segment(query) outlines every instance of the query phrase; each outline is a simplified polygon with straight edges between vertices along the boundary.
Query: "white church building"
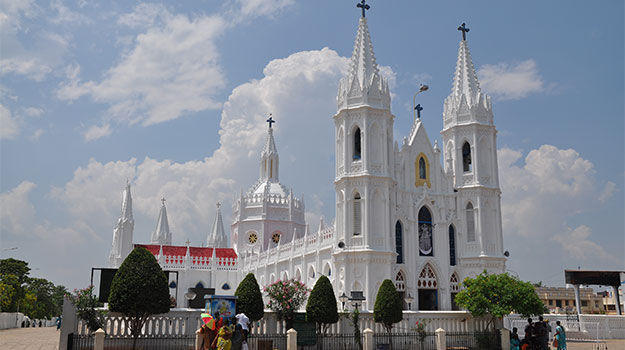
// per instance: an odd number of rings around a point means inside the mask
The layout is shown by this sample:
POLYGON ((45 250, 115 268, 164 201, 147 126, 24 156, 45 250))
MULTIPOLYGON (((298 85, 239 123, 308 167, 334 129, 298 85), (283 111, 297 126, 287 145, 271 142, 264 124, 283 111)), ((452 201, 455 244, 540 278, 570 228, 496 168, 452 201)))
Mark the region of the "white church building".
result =
POLYGON ((451 93, 444 102, 443 125, 443 151, 436 142, 433 146, 419 117, 399 145, 394 139, 390 92, 387 80, 380 73, 375 58, 366 19, 361 16, 347 76, 340 80, 337 99, 338 111, 332 118, 335 129, 335 182, 336 203, 334 223, 326 226, 322 220, 317 230, 308 230, 304 217, 304 202, 279 182, 279 159, 271 123, 260 161, 260 178, 248 191, 236 198, 233 207, 232 242, 241 260, 240 268, 243 273, 253 272, 262 286, 280 279, 297 278, 312 287, 320 275, 328 275, 337 296, 359 290, 365 297, 363 308, 371 310, 379 287, 384 279, 391 279, 402 294, 413 298, 412 310, 450 310, 456 308, 453 300, 463 278, 484 272, 500 273, 505 270, 502 236, 500 196, 496 148, 496 135, 490 98, 481 92, 466 40, 460 41, 457 62, 451 93))
MULTIPOLYGON (((415 310, 455 310, 454 298, 463 279, 483 272, 500 273, 505 271, 496 143, 496 134, 490 97, 480 91, 479 83, 463 31, 450 95, 444 101, 442 145, 432 144, 421 120, 417 118, 400 144, 395 139, 388 81, 379 73, 365 16, 360 19, 348 72, 339 82, 336 113, 332 118, 335 130, 335 219, 329 225, 321 221, 314 231, 306 222, 304 199, 279 181, 279 154, 270 117, 265 144, 260 155, 259 178, 248 191, 237 194, 232 207, 231 249, 228 244, 219 207, 205 247, 172 246, 164 200, 151 243, 142 245, 155 255, 164 270, 180 270, 178 286, 184 291, 198 283, 215 289, 217 294, 231 294, 245 274, 253 272, 262 287, 280 279, 296 278, 312 288, 320 275, 328 275, 337 296, 362 291, 364 309, 372 310, 378 289, 384 279, 392 279, 401 293, 414 299, 408 308, 415 310)), ((134 246, 132 236, 134 225, 129 184, 123 194, 122 212, 114 231, 110 265, 117 268, 134 246)))

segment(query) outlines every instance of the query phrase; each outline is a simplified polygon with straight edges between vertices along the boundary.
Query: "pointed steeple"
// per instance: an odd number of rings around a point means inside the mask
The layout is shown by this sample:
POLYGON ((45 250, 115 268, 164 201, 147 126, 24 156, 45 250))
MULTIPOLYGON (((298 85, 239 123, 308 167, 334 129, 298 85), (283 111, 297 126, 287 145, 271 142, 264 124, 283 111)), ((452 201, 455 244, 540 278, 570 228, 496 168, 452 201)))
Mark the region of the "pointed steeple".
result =
POLYGON ((223 222, 221 210, 221 203, 217 202, 217 208, 215 218, 212 229, 207 238, 207 246, 215 248, 229 248, 228 238, 225 232, 223 222))
POLYGON ((364 16, 359 19, 359 24, 353 51, 349 66, 347 75, 341 80, 337 97, 339 109, 367 105, 375 108, 390 109, 390 94, 387 82, 385 78, 381 77, 375 57, 366 19, 364 16))
POLYGON ((492 104, 489 96, 481 92, 478 79, 468 46, 467 40, 461 40, 459 44, 458 54, 451 92, 449 96, 445 99, 443 116, 444 118, 444 129, 462 123, 469 123, 476 122, 484 124, 492 125, 492 104))
POLYGON ((121 212, 114 229, 112 245, 109 257, 109 265, 112 267, 119 267, 125 258, 133 249, 133 240, 134 222, 132 208, 132 200, 130 183, 128 180, 122 196, 121 212))
POLYGON ((261 153, 260 166, 260 181, 279 182, 279 157, 274 138, 273 133, 273 128, 270 126, 267 130, 266 141, 263 149, 261 153))
POLYGON ((162 205, 160 209, 158 218, 156 228, 151 237, 151 244, 171 245, 172 240, 172 236, 170 230, 168 222, 167 212, 165 204, 165 199, 164 197, 161 199, 162 205))
POLYGON ((132 203, 132 198, 130 188, 130 183, 127 179, 126 187, 123 193, 122 202, 121 214, 120 218, 127 220, 133 220, 132 203))

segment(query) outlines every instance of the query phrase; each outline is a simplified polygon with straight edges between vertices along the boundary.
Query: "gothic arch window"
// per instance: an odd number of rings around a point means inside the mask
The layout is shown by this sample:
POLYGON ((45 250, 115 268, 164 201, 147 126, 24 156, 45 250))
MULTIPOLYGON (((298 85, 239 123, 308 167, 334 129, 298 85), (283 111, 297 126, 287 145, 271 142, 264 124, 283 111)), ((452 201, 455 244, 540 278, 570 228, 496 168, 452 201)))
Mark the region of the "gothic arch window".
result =
POLYGON ((455 298, 457 294, 460 290, 460 286, 459 279, 456 273, 455 272, 451 275, 450 280, 450 290, 451 300, 452 310, 460 310, 455 301, 455 298))
POLYGON ((423 206, 419 211, 418 216, 419 253, 420 256, 433 256, 433 247, 432 230, 433 232, 432 218, 431 214, 427 207, 423 206))
POLYGON ((430 182, 429 169, 429 161, 427 157, 424 153, 419 153, 415 161, 415 187, 423 186, 425 183, 429 187, 431 186, 430 182))
POLYGON ((315 271, 313 266, 311 265, 309 268, 308 274, 308 278, 313 279, 315 278, 315 271))
POLYGON ((472 170, 471 145, 470 147, 470 145, 466 140, 462 147, 463 168, 463 172, 471 172, 472 170))
POLYGON ((222 286, 222 290, 230 290, 231 288, 228 283, 224 283, 222 286))
POLYGON ((400 264, 404 262, 403 257, 403 228, 401 223, 399 220, 396 222, 395 229, 395 236, 396 248, 397 258, 396 263, 400 264))
POLYGON ((455 232, 455 228, 453 224, 449 226, 448 234, 449 232, 449 241, 450 261, 450 266, 455 266, 456 264, 456 247, 455 232))
POLYGON ((360 195, 357 191, 354 196, 353 207, 353 235, 359 235, 363 232, 361 232, 362 222, 361 207, 362 203, 361 202, 361 197, 360 195))
POLYGON ((301 271, 298 267, 296 270, 295 276, 295 280, 300 281, 301 281, 301 271))
POLYGON ((203 283, 201 281, 199 282, 195 285, 196 290, 197 289, 203 289, 204 287, 203 283))
POLYGON ((284 271, 283 270, 281 277, 282 275, 281 279, 283 280, 287 280, 289 279, 288 274, 288 272, 284 271))
POLYGON ((329 263, 326 263, 324 266, 324 275, 328 277, 330 277, 332 272, 331 269, 331 267, 329 263))
POLYGON ((405 291, 405 284, 406 284, 404 272, 400 270, 396 275, 395 280, 395 284, 397 291, 401 292, 405 291))
POLYGON ((466 207, 466 211, 467 233, 467 241, 470 242, 474 242, 475 240, 475 211, 472 203, 470 202, 469 202, 466 207))
POLYGON ((419 310, 438 310, 438 295, 437 290, 438 286, 437 277, 431 265, 428 262, 423 268, 420 273, 417 281, 419 310))
POLYGON ((357 127, 354 132, 354 143, 353 156, 353 160, 360 160, 362 152, 361 151, 361 131, 359 127, 357 127))
POLYGON ((273 284, 275 281, 275 276, 276 275, 272 274, 270 276, 270 284, 273 284))

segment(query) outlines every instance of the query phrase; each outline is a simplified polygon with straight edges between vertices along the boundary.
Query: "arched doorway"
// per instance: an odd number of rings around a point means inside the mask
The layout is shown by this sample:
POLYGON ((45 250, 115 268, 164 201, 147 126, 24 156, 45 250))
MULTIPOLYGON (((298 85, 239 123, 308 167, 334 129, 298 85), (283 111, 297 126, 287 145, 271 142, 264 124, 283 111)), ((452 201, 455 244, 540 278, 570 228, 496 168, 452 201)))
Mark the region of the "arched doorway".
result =
POLYGON ((423 268, 420 273, 417 281, 418 295, 418 302, 419 310, 438 310, 438 286, 437 277, 431 265, 428 263, 423 268))

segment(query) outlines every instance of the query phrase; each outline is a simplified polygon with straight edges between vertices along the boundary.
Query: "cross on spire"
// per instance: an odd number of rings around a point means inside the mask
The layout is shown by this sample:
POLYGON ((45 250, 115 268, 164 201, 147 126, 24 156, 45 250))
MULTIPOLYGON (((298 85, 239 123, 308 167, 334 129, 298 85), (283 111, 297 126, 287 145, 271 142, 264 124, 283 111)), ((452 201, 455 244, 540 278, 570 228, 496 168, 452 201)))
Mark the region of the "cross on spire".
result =
POLYGON ((164 196, 161 198, 162 205, 163 205, 164 207, 165 203, 166 200, 164 196))
POLYGON ((463 41, 466 41, 466 33, 470 31, 470 29, 468 28, 466 28, 466 24, 465 23, 461 23, 463 24, 456 29, 462 32, 463 41))
POLYGON ((265 121, 268 122, 269 126, 269 128, 272 128, 272 124, 276 122, 276 121, 273 120, 272 115, 273 114, 269 113, 269 118, 265 121))
POLYGON ((222 205, 221 202, 218 201, 216 204, 217 208, 219 209, 221 206, 222 205))
POLYGON ((365 15, 365 11, 370 9, 370 7, 367 3, 366 5, 366 0, 361 0, 361 2, 359 3, 357 3, 357 8, 361 8, 362 12, 362 16, 364 19, 365 15))
POLYGON ((417 112, 417 119, 420 119, 420 113, 423 109, 423 107, 419 104, 417 104, 415 108, 415 109, 417 112))

